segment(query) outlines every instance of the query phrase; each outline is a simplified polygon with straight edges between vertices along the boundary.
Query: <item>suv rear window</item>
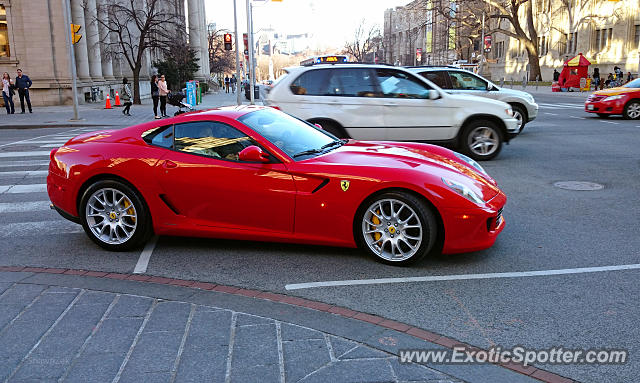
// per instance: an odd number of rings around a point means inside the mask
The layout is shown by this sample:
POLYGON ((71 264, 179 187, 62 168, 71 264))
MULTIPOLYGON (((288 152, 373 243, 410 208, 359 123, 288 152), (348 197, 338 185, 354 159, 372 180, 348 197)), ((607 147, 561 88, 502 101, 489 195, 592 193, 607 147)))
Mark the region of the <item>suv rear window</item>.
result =
POLYGON ((427 71, 419 73, 419 74, 424 77, 431 81, 438 86, 444 89, 450 88, 447 80, 448 78, 447 72, 443 71, 427 71))
POLYGON ((332 69, 319 69, 317 70, 311 70, 303 73, 291 84, 290 88, 293 94, 300 95, 325 95, 327 92, 327 80, 332 69))

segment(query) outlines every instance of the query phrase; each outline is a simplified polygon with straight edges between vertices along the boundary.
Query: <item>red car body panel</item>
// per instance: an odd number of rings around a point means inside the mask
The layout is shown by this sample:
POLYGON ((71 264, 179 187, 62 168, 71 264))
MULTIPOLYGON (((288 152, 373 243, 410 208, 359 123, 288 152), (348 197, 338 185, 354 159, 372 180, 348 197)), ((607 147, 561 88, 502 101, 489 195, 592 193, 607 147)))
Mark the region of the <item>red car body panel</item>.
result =
POLYGON ((361 204, 375 193, 390 189, 405 189, 423 197, 437 210, 444 230, 443 254, 480 250, 492 246, 504 226, 503 218, 495 222, 506 202, 506 197, 491 178, 479 172, 455 156, 452 151, 441 147, 415 143, 361 142, 354 140, 326 154, 300 161, 294 161, 278 148, 236 119, 262 107, 227 107, 204 112, 187 113, 171 119, 151 122, 115 131, 100 131, 76 137, 52 152, 47 182, 50 199, 56 208, 69 218, 77 217, 81 193, 94 177, 114 176, 124 179, 138 190, 151 212, 154 232, 159 235, 174 235, 289 242, 354 247, 354 220, 361 204), (183 122, 203 120, 221 121, 233 126, 251 137, 278 159, 277 163, 246 163, 221 160, 148 145, 140 136, 152 128, 183 122), (487 203, 480 206, 459 195, 443 183, 442 177, 466 184, 487 203), (350 180, 349 190, 343 191, 340 184, 342 180, 350 180))
POLYGON ((597 91, 590 95, 585 102, 585 111, 591 113, 618 115, 623 115, 625 106, 631 99, 636 99, 640 100, 640 88, 635 88, 617 87, 609 89, 597 91), (621 94, 623 97, 615 100, 605 101, 607 97, 620 95, 621 94))

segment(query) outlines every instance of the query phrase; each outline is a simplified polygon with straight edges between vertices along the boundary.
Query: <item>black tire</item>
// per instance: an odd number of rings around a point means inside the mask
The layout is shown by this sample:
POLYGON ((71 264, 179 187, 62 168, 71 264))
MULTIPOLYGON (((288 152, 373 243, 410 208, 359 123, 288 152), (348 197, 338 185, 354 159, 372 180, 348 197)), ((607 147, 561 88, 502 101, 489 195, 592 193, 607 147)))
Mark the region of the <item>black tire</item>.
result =
POLYGON ((640 119, 640 100, 632 100, 626 104, 624 109, 624 113, 623 115, 625 119, 629 119, 633 120, 640 119))
POLYGON ((609 114, 601 113, 597 113, 598 117, 603 118, 607 118, 611 115, 609 114))
POLYGON ((462 130, 462 133, 460 137, 460 149, 470 157, 477 161, 491 160, 499 154, 502 148, 504 140, 502 131, 495 122, 488 120, 475 120, 465 125, 462 130), (474 144, 476 135, 483 136, 480 134, 482 131, 489 132, 490 136, 486 138, 488 143, 489 138, 493 144, 491 150, 487 150, 484 154, 482 148, 474 149, 474 144))
MULTIPOLYGON (((359 248, 373 257, 376 261, 390 265, 399 266, 407 266, 416 263, 425 257, 433 249, 438 233, 438 228, 436 218, 430 206, 422 200, 412 194, 400 191, 379 194, 369 198, 361 205, 355 217, 354 224, 354 235, 359 248), (391 260, 386 258, 372 249, 381 237, 370 236, 369 240, 374 242, 371 246, 365 238, 364 227, 370 223, 364 221, 368 210, 374 203, 389 200, 400 201, 410 208, 414 212, 418 219, 422 228, 421 237, 421 241, 416 251, 407 258, 403 259, 391 260)), ((395 235, 402 235, 407 233, 405 229, 403 234, 398 228, 395 235)), ((379 221, 380 226, 384 226, 384 222, 379 221)), ((401 209, 406 214, 406 209, 401 209)), ((408 245, 403 248, 409 249, 408 245)), ((410 222, 414 222, 413 218, 410 222)))
POLYGON ((525 108, 521 106, 516 104, 511 104, 514 115, 515 118, 518 113, 521 117, 521 124, 519 128, 518 133, 520 133, 523 131, 528 119, 527 113, 525 108))
MULTIPOLYGON (((139 247, 149 239, 153 234, 153 229, 149 210, 146 204, 135 190, 128 185, 122 182, 114 180, 100 180, 88 187, 83 193, 78 210, 83 229, 90 239, 98 245, 110 251, 128 251, 139 247), (87 214, 87 209, 88 203, 92 195, 97 192, 106 189, 114 189, 127 197, 132 203, 136 213, 135 224, 135 228, 129 238, 121 243, 109 243, 100 238, 90 229, 87 214)), ((124 217, 118 218, 124 220, 124 217)))

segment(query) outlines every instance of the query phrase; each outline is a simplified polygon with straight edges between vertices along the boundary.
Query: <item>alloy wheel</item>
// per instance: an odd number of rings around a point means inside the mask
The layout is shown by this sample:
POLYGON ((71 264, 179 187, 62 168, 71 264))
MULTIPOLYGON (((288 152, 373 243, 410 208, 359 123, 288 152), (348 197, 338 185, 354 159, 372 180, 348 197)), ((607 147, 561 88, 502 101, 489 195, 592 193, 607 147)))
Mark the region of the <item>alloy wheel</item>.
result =
POLYGON ((493 154, 498 148, 500 144, 500 140, 497 132, 492 128, 484 126, 478 126, 471 131, 468 137, 468 146, 473 153, 482 156, 487 156, 493 154))
POLYGON ((137 228, 138 218, 136 209, 130 198, 119 190, 112 188, 102 188, 94 192, 87 201, 85 212, 87 224, 92 233, 96 238, 105 243, 118 245, 127 242, 134 234, 137 228))
POLYGON ((629 119, 636 119, 640 118, 640 103, 638 102, 633 102, 627 106, 627 110, 626 114, 629 119))

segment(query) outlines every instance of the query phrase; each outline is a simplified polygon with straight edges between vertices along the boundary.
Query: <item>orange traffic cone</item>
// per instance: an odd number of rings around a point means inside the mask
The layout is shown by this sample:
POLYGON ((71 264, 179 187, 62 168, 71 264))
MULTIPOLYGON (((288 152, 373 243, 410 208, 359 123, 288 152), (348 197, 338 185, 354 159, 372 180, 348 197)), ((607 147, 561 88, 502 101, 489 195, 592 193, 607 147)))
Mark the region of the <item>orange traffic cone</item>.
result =
POLYGON ((115 93, 115 102, 114 106, 118 107, 121 106, 119 95, 117 90, 115 93))
POLYGON ((107 94, 106 101, 105 109, 112 109, 111 103, 110 100, 109 94, 107 94))

